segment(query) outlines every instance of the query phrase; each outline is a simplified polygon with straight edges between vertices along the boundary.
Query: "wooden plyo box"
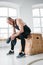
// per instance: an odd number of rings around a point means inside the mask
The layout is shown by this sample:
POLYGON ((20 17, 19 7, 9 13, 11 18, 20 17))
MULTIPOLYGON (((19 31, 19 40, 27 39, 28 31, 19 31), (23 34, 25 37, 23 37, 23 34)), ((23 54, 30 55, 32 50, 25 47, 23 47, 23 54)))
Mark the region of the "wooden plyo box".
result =
POLYGON ((25 50, 25 54, 35 54, 42 53, 43 51, 43 46, 42 35, 41 34, 33 33, 32 35, 31 33, 31 38, 29 39, 28 37, 26 40, 25 50))

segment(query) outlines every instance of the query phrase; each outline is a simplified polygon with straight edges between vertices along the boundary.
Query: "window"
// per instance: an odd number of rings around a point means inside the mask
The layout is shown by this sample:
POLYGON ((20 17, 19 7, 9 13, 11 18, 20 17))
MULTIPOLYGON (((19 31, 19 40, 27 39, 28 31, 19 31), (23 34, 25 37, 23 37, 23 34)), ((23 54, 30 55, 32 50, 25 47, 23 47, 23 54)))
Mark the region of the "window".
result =
POLYGON ((40 13, 42 17, 43 15, 43 8, 40 8, 40 13))
POLYGON ((5 7, 0 7, 0 16, 8 16, 7 12, 7 8, 5 7))
POLYGON ((37 8, 38 9, 33 9, 33 16, 39 16, 39 9, 37 8))
POLYGON ((1 7, 0 8, 0 38, 2 39, 6 38, 5 39, 7 38, 12 34, 13 30, 12 26, 7 23, 7 17, 9 17, 9 16, 13 18, 17 18, 18 14, 17 16, 17 9, 15 8, 1 7))
POLYGON ((9 8, 9 16, 14 16, 12 17, 17 16, 17 10, 15 9, 9 8))
POLYGON ((43 8, 39 7, 33 7, 32 12, 33 16, 32 14, 33 20, 33 32, 38 33, 42 33, 43 35, 43 8))
POLYGON ((40 27, 40 18, 33 18, 33 27, 40 27))
POLYGON ((37 33, 35 32, 40 33, 41 33, 41 28, 34 28, 34 33, 37 33))
POLYGON ((41 25, 43 28, 43 18, 41 18, 41 25))
POLYGON ((8 28, 8 26, 7 22, 6 17, 0 17, 0 28, 8 28))

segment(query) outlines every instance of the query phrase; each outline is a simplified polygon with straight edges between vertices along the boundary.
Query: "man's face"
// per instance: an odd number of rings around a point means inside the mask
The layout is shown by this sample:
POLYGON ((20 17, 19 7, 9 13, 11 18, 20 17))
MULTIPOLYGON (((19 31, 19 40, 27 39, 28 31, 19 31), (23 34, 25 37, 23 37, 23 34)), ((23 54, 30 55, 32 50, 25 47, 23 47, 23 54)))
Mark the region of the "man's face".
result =
POLYGON ((7 22, 8 24, 13 25, 13 21, 10 19, 11 20, 7 20, 7 22))

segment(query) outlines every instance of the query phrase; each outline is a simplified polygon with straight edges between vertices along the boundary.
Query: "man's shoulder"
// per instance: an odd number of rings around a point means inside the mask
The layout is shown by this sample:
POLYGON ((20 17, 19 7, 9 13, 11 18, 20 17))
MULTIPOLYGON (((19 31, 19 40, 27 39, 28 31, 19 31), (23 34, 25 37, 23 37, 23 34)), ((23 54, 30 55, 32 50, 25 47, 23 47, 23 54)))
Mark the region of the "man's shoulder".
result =
POLYGON ((16 20, 23 20, 21 18, 17 18, 16 20))

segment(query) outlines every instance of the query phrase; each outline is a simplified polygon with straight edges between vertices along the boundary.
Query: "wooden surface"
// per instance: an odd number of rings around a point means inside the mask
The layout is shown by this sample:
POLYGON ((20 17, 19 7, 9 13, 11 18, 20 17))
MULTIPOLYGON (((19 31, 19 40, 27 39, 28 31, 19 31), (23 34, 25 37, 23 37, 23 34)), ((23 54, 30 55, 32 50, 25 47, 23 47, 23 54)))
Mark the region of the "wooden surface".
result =
POLYGON ((29 39, 30 40, 26 39, 25 52, 27 54, 34 54, 43 53, 43 42, 42 35, 40 34, 31 34, 31 38, 29 39))

